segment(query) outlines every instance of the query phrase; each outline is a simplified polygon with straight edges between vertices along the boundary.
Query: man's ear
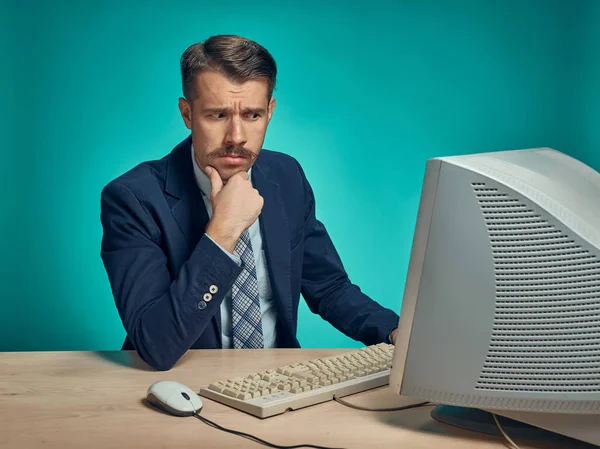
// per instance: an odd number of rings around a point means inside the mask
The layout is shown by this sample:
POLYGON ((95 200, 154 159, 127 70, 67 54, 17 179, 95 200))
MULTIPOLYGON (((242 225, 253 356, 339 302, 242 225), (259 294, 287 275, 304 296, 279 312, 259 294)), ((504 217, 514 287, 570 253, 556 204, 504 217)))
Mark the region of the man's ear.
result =
POLYGON ((189 102, 184 98, 180 97, 178 102, 178 106, 186 127, 191 130, 192 128, 192 115, 191 106, 189 102))
POLYGON ((268 108, 268 121, 270 121, 273 114, 274 109, 276 105, 276 102, 275 97, 272 97, 269 103, 268 108))

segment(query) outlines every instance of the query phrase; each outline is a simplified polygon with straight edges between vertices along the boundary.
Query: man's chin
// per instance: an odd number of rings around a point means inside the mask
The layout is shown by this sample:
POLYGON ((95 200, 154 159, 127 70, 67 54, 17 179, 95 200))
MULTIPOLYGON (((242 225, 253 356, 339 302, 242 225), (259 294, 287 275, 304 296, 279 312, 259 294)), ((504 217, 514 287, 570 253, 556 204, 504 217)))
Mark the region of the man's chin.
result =
POLYGON ((246 172, 249 170, 249 167, 243 166, 239 166, 241 167, 218 167, 217 169, 223 181, 226 182, 232 177, 236 175, 237 173, 246 172))

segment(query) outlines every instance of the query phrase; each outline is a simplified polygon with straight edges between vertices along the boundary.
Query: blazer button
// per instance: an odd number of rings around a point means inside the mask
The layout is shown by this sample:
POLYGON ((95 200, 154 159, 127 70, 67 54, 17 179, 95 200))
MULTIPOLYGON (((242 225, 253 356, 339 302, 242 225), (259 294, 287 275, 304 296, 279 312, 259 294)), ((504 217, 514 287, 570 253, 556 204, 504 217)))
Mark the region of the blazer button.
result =
POLYGON ((205 293, 203 297, 204 301, 208 302, 212 299, 212 295, 209 293, 205 293))
POLYGON ((207 307, 207 303, 205 301, 201 300, 201 302, 200 300, 197 306, 199 310, 203 310, 207 307))
POLYGON ((218 292, 218 287, 215 285, 211 285, 209 288, 210 293, 215 294, 218 292))

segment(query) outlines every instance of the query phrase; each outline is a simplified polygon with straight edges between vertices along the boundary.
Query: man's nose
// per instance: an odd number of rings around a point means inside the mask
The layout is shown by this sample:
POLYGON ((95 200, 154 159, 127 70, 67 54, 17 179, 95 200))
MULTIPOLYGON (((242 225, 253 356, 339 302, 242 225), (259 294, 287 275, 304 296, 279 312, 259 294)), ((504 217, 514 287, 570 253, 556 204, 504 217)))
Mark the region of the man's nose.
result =
POLYGON ((234 115, 230 121, 228 132, 226 137, 227 144, 232 144, 237 146, 242 145, 246 143, 246 138, 241 118, 234 115))

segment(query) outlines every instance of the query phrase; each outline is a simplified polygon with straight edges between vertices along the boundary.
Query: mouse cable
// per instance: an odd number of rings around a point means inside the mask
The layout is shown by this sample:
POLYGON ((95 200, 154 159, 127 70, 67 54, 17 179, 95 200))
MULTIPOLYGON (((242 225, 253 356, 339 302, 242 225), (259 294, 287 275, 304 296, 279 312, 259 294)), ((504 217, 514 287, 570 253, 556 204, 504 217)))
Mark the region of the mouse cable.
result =
POLYGON ((518 445, 510 438, 501 425, 496 415, 497 414, 492 413, 493 418, 503 436, 506 440, 510 449, 520 449, 518 445))
POLYGON ((355 405, 344 400, 334 395, 333 400, 345 406, 355 409, 365 411, 382 412, 395 411, 399 411, 427 406, 434 406, 438 404, 436 404, 429 402, 425 402, 398 407, 388 408, 371 408, 355 405))
POLYGON ((333 448, 327 447, 308 444, 304 444, 289 446, 276 445, 268 442, 257 437, 246 433, 226 428, 217 424, 202 416, 198 412, 193 415, 206 424, 220 430, 249 439, 256 442, 273 448, 280 449, 293 449, 300 448, 329 449, 344 449, 342 448, 333 448))

